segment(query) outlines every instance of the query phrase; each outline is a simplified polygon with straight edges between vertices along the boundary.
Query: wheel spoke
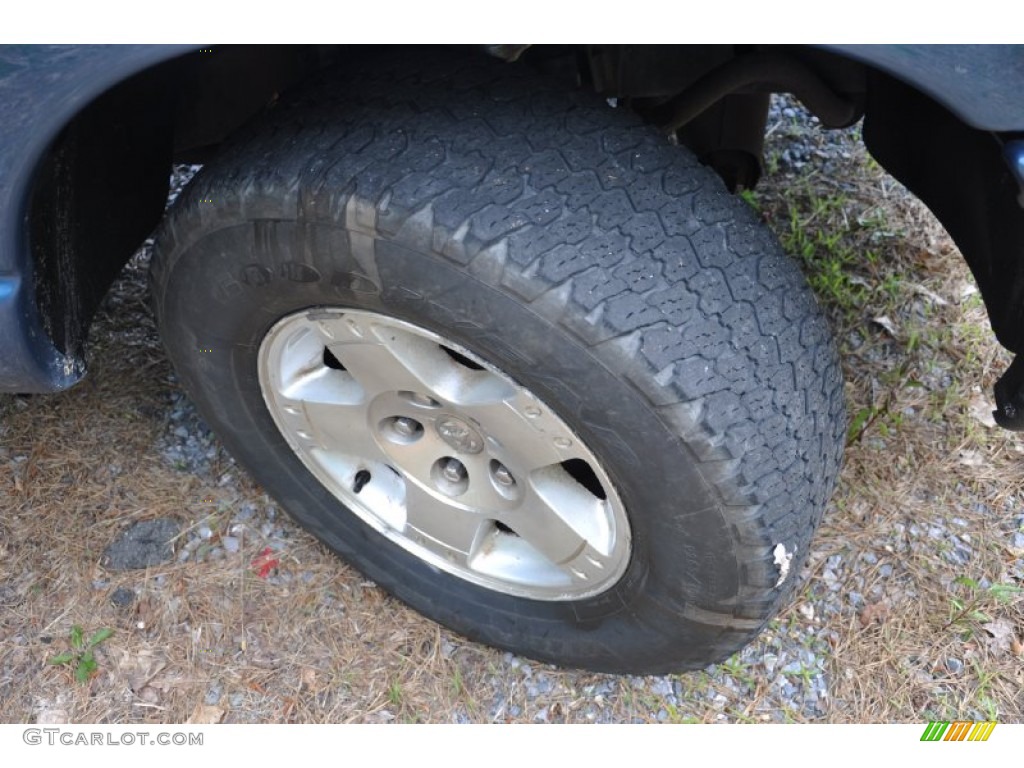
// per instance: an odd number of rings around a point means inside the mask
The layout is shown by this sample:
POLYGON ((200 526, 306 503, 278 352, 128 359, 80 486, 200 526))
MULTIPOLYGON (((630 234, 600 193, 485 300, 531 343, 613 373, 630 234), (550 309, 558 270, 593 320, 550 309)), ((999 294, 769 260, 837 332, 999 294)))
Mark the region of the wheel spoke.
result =
POLYGON ((509 458, 520 472, 528 472, 583 456, 578 440, 567 427, 537 400, 521 389, 508 398, 479 401, 462 407, 461 411, 475 420, 500 443, 499 453, 509 458))
POLYGON ((515 394, 515 388, 503 378, 485 370, 476 370, 459 362, 435 341, 390 325, 384 325, 346 315, 345 320, 337 320, 330 326, 335 338, 327 340, 330 350, 365 389, 373 394, 402 390, 421 393, 455 405, 483 402, 498 402, 515 394))
POLYGON ((463 509, 448 501, 433 494, 414 482, 406 480, 406 524, 404 534, 416 540, 417 533, 429 541, 419 541, 433 551, 454 555, 457 561, 464 563, 467 557, 471 556, 484 530, 485 520, 479 514, 463 509))
POLYGON ((552 465, 531 473, 529 495, 521 510, 522 519, 516 521, 515 530, 556 563, 566 563, 576 557, 588 546, 605 556, 610 553, 613 536, 607 512, 607 505, 579 483, 559 465, 552 465))
POLYGON ((362 404, 354 405, 345 405, 306 401, 301 403, 301 408, 317 442, 323 449, 345 453, 368 460, 387 463, 389 458, 381 449, 368 422, 366 409, 362 404))
POLYGON ((365 390, 346 372, 333 370, 322 365, 313 366, 282 381, 277 392, 284 405, 294 405, 298 403, 312 403, 328 405, 353 406, 360 406, 366 402, 365 390))
POLYGON ((429 340, 392 327, 382 326, 361 317, 347 315, 329 326, 336 340, 328 342, 329 349, 366 391, 374 395, 384 392, 404 391, 417 392, 439 398, 439 391, 451 387, 447 382, 451 377, 454 364, 437 344, 429 340))
POLYGON ((318 356, 311 356, 307 351, 303 356, 310 359, 304 366, 299 367, 283 353, 276 388, 272 395, 281 418, 291 426, 293 434, 301 440, 328 452, 341 451, 348 454, 374 460, 382 460, 384 456, 370 433, 367 410, 367 398, 364 390, 348 372, 332 369, 323 364, 318 356))
POLYGON ((405 512, 404 508, 406 481, 391 467, 346 453, 314 449, 309 452, 319 469, 327 473, 332 483, 350 493, 352 498, 368 508, 376 520, 393 530, 400 531, 405 525, 405 512))
POLYGON ((551 571, 557 571, 562 582, 567 585, 574 584, 582 587, 599 582, 608 575, 609 557, 576 531, 566 519, 565 509, 557 509, 534 494, 529 504, 509 518, 510 527, 527 546, 517 555, 524 562, 523 570, 531 570, 537 574, 548 571, 547 579, 554 582, 551 571), (543 558, 543 563, 535 562, 524 565, 537 557, 543 558))
POLYGON ((570 573, 573 582, 582 585, 595 583, 606 578, 610 565, 608 557, 588 544, 576 557, 564 564, 564 568, 570 573))
POLYGON ((548 589, 563 590, 572 586, 575 578, 562 566, 554 563, 527 540, 515 534, 493 527, 485 533, 480 544, 467 564, 477 573, 511 583, 534 586, 543 583, 548 589))
POLYGON ((560 566, 576 557, 587 543, 557 515, 553 513, 542 504, 533 503, 524 506, 508 517, 508 527, 531 545, 550 562, 560 566))

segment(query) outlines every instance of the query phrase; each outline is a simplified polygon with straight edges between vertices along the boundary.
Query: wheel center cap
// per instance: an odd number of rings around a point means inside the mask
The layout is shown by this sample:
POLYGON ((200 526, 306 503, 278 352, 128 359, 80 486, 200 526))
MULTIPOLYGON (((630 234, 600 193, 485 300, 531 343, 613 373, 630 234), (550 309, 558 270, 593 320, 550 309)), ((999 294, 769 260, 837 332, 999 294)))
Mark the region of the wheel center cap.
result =
POLYGON ((484 449, 484 441, 482 435, 465 421, 455 416, 443 416, 437 420, 435 427, 438 434, 445 442, 457 452, 465 454, 478 454, 484 449))

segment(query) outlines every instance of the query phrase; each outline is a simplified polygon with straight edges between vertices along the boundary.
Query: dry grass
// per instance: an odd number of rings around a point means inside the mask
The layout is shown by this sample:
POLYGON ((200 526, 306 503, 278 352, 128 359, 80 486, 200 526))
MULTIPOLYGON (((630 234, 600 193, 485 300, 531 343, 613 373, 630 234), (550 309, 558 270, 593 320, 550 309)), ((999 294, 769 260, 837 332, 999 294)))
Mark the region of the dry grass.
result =
MULTIPOLYGON (((249 563, 266 544, 255 532, 242 542, 241 554, 213 562, 170 564, 144 572, 110 574, 98 565, 102 551, 128 521, 169 516, 225 534, 229 510, 246 501, 265 506, 263 492, 218 453, 208 478, 176 470, 155 447, 166 432, 169 396, 174 386, 139 288, 138 263, 132 263, 95 328, 90 377, 68 393, 44 397, 0 397, 0 721, 184 722, 200 704, 213 701, 230 721, 284 722, 614 720, 805 720, 805 714, 771 704, 772 677, 755 651, 704 672, 653 681, 554 670, 468 643, 396 603, 293 527, 280 569, 293 580, 274 583, 256 577, 249 563), (46 660, 67 648, 70 626, 116 631, 98 650, 99 673, 83 686, 46 660), (127 609, 116 608, 108 597, 118 585, 139 591, 139 602, 127 609), (727 679, 746 693, 736 700, 727 679)), ((844 351, 849 411, 855 426, 838 492, 814 547, 802 597, 758 640, 787 634, 827 658, 825 719, 832 721, 909 721, 943 718, 1022 720, 1024 680, 1019 646, 996 641, 982 626, 1006 621, 1019 639, 1024 633, 1024 604, 1019 594, 990 585, 1020 586, 1022 552, 1011 549, 1012 517, 1021 514, 1024 444, 1017 436, 983 426, 976 413, 1009 358, 995 345, 962 258, 929 214, 857 151, 831 173, 776 174, 757 196, 766 219, 803 259, 844 351), (970 537, 958 549, 953 534, 970 537)))

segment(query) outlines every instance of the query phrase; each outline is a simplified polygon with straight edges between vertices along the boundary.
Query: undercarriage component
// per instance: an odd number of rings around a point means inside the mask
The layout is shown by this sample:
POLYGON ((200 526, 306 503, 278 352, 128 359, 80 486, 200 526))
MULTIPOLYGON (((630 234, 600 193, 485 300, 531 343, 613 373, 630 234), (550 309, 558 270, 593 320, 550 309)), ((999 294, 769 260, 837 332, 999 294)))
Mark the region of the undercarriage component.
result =
POLYGON ((734 59, 705 75, 690 87, 657 109, 653 116, 667 132, 674 132, 685 126, 729 94, 747 91, 752 88, 762 92, 783 91, 793 92, 826 127, 839 128, 853 124, 862 114, 861 104, 837 93, 813 70, 791 55, 777 52, 756 52, 734 59))
POLYGON ((770 94, 729 94, 675 133, 680 143, 691 149, 705 165, 712 167, 722 178, 729 190, 752 189, 760 179, 763 169, 763 149, 770 94))

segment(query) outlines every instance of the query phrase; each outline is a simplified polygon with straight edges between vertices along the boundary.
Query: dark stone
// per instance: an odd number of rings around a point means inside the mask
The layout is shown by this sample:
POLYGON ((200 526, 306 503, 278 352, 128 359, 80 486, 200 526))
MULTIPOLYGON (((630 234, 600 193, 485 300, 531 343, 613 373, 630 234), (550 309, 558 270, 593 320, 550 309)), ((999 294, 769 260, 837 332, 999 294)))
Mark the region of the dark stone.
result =
POLYGON ((136 595, 133 590, 123 587, 118 587, 110 596, 111 603, 118 608, 128 608, 134 603, 136 595))
POLYGON ((136 523, 124 531, 119 538, 110 544, 103 554, 102 565, 111 570, 127 570, 148 568, 171 560, 173 556, 171 541, 179 532, 179 524, 172 519, 163 518, 136 523))

